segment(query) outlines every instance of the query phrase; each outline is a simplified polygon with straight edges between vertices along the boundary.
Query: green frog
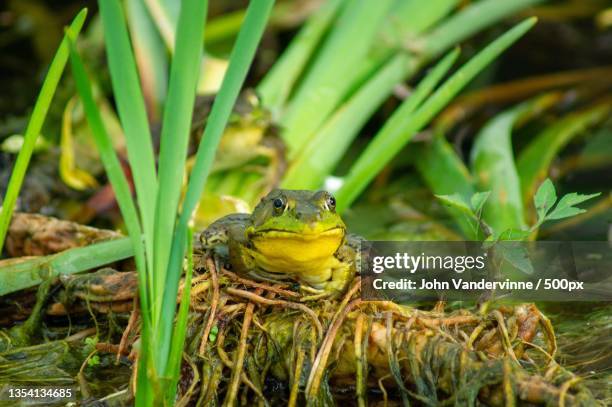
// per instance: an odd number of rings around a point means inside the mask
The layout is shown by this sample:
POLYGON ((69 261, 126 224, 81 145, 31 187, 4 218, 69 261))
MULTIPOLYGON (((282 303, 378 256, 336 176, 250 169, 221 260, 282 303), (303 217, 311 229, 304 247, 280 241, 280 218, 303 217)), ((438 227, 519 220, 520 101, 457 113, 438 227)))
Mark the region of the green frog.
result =
POLYGON ((304 294, 302 301, 336 297, 344 292, 356 273, 356 264, 361 238, 347 233, 345 224, 335 210, 336 204, 335 198, 327 191, 284 190, 278 189, 272 191, 260 201, 251 214, 234 214, 225 216, 212 224, 199 236, 204 250, 211 251, 219 258, 224 258, 233 270, 242 275, 255 280, 274 282, 290 280, 300 283, 300 289, 304 294))

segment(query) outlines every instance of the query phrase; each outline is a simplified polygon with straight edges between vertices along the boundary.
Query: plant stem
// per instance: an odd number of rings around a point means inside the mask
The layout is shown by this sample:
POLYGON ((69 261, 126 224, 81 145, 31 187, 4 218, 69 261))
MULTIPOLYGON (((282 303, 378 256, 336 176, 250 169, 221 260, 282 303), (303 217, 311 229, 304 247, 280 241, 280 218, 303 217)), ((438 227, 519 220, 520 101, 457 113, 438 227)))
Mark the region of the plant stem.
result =
POLYGON ((191 285, 191 281, 194 267, 193 260, 193 225, 187 229, 187 264, 183 286, 183 290, 174 333, 172 337, 172 343, 170 350, 169 364, 165 376, 171 378, 166 394, 166 403, 171 406, 176 394, 177 386, 180 376, 180 369, 189 313, 191 285))

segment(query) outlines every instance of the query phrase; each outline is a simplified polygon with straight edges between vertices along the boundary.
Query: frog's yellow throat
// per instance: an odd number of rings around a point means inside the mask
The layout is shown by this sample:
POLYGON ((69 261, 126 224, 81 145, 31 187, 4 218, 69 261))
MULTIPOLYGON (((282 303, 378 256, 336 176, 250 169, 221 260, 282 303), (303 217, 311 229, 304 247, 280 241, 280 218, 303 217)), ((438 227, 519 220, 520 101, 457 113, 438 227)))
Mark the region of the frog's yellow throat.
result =
POLYGON ((263 232, 259 232, 251 237, 255 252, 261 256, 265 257, 268 263, 272 262, 276 263, 280 266, 302 268, 317 265, 329 258, 335 253, 343 242, 345 232, 343 228, 338 227, 319 232, 308 233, 302 232, 293 232, 272 230, 263 232))

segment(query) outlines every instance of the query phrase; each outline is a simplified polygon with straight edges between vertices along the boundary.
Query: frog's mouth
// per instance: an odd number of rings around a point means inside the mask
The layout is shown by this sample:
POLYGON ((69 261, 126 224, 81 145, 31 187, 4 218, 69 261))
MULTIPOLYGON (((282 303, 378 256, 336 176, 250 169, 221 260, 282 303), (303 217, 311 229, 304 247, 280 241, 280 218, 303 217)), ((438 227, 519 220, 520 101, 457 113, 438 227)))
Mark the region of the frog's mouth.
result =
POLYGON ((306 229, 298 232, 276 229, 268 229, 256 232, 252 235, 252 239, 256 240, 261 239, 281 239, 302 240, 307 241, 336 236, 344 237, 344 229, 340 227, 335 227, 322 231, 310 230, 306 229))
POLYGON ((314 261, 330 257, 338 250, 344 238, 344 229, 339 227, 335 227, 322 231, 306 231, 294 232, 283 230, 277 230, 271 229, 263 231, 259 231, 250 237, 255 250, 260 254, 270 259, 279 259, 280 261, 289 263, 293 262, 300 263, 314 261))

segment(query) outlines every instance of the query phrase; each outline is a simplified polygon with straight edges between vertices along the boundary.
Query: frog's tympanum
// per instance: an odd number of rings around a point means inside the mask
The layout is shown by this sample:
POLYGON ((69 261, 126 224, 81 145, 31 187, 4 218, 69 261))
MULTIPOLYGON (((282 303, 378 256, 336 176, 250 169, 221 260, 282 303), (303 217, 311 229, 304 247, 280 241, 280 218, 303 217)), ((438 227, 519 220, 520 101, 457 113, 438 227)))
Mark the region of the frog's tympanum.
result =
POLYGON ((303 299, 310 299, 336 296, 344 291, 356 273, 355 262, 359 238, 347 234, 345 225, 335 210, 335 198, 327 191, 275 190, 264 197, 251 214, 236 214, 225 216, 214 223, 202 233, 201 240, 205 249, 214 251, 215 255, 226 256, 230 266, 239 273, 252 279, 276 282, 289 279, 299 282, 303 291, 310 294, 303 299))

